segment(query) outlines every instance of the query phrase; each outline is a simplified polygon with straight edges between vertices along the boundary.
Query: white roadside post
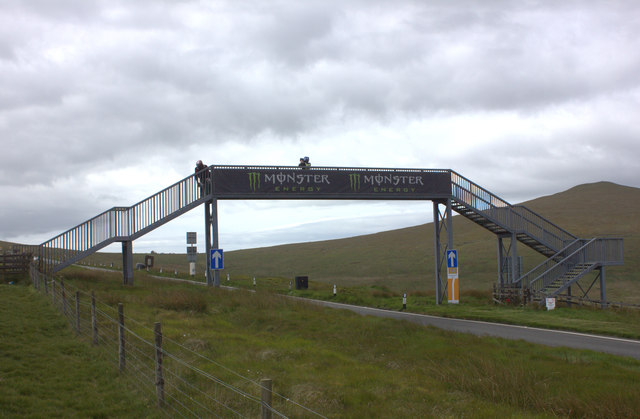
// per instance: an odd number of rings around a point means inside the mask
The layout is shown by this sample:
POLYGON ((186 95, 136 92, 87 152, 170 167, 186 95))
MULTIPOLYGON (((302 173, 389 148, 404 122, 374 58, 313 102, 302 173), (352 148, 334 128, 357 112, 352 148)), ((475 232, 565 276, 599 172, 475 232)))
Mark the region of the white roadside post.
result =
POLYGON ((189 272, 190 276, 196 276, 197 247, 197 232, 187 232, 187 259, 189 263, 189 272))

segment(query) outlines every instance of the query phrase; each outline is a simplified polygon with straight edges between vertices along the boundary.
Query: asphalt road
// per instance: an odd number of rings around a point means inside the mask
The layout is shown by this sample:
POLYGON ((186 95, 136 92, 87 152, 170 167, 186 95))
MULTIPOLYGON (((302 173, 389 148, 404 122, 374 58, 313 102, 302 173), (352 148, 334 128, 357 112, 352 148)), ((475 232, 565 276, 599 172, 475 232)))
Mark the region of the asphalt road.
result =
POLYGON ((448 318, 419 314, 356 306, 332 302, 303 299, 306 301, 333 308, 349 310, 362 315, 368 315, 408 321, 422 325, 427 325, 454 332, 469 333, 480 336, 491 336, 509 339, 520 340, 543 345, 584 349, 640 359, 640 341, 629 339, 572 332, 502 324, 479 321, 448 318))

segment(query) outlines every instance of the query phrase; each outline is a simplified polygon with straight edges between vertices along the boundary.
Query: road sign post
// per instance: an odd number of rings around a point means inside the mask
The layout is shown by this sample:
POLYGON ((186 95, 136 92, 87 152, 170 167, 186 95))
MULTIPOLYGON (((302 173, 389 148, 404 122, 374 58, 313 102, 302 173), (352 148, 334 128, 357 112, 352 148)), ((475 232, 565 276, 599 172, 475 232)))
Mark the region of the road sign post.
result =
POLYGON ((448 302, 452 304, 459 304, 459 288, 458 265, 458 259, 457 250, 451 249, 446 251, 447 265, 448 287, 448 302))

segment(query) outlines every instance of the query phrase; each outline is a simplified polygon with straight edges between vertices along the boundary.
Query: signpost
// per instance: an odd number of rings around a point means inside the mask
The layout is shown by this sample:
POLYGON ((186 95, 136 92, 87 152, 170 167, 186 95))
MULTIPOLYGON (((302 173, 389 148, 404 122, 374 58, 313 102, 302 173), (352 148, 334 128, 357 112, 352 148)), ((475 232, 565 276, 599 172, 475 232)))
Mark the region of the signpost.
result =
POLYGON ((548 311, 550 310, 554 310, 556 305, 556 300, 555 298, 547 297, 545 303, 546 301, 546 307, 548 311))
POLYGON ((196 272, 197 250, 197 246, 195 246, 197 242, 197 232, 187 232, 186 235, 187 248, 187 260, 189 263, 190 268, 189 271, 191 276, 195 276, 196 272))
POLYGON ((446 251, 447 266, 448 286, 448 302, 454 304, 459 304, 459 288, 458 265, 458 259, 457 250, 451 249, 446 251))
POLYGON ((220 270, 224 269, 223 249, 211 249, 210 254, 210 265, 212 270, 220 270))

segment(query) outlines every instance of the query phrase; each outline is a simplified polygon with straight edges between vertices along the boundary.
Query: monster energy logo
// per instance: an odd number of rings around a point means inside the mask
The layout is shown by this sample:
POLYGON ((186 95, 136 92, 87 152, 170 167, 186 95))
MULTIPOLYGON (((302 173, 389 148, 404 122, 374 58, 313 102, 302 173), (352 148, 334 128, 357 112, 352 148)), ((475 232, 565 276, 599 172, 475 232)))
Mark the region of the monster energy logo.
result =
POLYGON ((261 188, 261 180, 260 173, 258 172, 250 172, 249 174, 248 172, 250 188, 254 192, 261 188))
POLYGON ((361 176, 359 173, 353 173, 349 175, 351 190, 355 191, 359 190, 361 186, 360 182, 361 176))

